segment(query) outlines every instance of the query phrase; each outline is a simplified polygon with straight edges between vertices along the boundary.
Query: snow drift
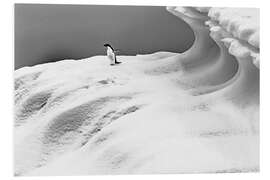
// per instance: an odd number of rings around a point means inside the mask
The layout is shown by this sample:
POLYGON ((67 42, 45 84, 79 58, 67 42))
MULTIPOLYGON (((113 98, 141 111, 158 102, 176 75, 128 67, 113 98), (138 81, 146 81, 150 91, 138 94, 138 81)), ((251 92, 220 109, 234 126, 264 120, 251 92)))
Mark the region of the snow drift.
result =
POLYGON ((259 36, 258 9, 172 7, 168 7, 167 10, 188 23, 195 33, 195 42, 189 50, 183 53, 158 52, 153 54, 132 56, 119 56, 118 59, 124 63, 117 66, 110 66, 106 56, 97 56, 80 60, 67 60, 22 68, 15 71, 15 175, 75 175, 100 174, 178 173, 251 172, 259 170, 259 36))

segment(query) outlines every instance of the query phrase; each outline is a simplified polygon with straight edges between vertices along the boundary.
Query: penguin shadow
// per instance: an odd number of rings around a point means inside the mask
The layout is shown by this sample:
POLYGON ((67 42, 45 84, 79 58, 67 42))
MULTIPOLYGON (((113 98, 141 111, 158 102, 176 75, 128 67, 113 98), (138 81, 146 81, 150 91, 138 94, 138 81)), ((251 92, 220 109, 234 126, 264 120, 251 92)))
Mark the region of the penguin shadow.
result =
POLYGON ((111 64, 111 66, 113 66, 121 64, 123 62, 115 62, 115 64, 111 64))

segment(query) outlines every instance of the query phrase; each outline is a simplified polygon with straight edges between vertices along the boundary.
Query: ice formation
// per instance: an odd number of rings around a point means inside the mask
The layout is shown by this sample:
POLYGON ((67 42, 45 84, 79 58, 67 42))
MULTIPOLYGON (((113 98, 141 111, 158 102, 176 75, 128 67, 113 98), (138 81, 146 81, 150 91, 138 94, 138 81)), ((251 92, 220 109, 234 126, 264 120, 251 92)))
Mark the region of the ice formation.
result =
POLYGON ((158 52, 153 54, 132 56, 119 56, 119 60, 123 63, 119 66, 110 66, 105 56, 97 56, 80 60, 67 60, 22 68, 15 71, 15 149, 15 175, 75 175, 100 174, 179 173, 250 172, 259 171, 259 23, 259 14, 257 9, 231 8, 168 7, 167 10, 187 22, 194 31, 195 42, 189 50, 183 53, 158 52))

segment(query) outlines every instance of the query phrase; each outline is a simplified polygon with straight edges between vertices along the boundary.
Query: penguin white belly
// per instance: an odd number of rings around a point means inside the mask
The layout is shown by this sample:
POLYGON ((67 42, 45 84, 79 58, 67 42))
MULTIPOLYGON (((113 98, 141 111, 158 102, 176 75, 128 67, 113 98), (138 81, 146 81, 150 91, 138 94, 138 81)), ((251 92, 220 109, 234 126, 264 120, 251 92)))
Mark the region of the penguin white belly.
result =
POLYGON ((107 54, 108 59, 109 57, 110 63, 111 65, 115 64, 115 55, 113 51, 109 48, 108 47, 107 54))

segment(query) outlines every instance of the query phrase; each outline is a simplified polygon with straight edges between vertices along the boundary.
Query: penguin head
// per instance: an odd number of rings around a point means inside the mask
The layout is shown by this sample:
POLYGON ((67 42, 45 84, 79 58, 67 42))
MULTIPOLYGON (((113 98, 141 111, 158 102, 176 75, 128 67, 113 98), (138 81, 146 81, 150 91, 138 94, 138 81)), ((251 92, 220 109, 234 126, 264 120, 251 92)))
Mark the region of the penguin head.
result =
POLYGON ((103 45, 105 46, 104 47, 113 49, 111 45, 107 43, 103 45))

